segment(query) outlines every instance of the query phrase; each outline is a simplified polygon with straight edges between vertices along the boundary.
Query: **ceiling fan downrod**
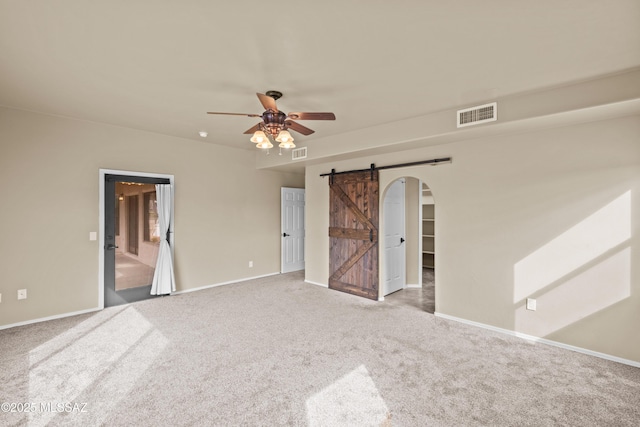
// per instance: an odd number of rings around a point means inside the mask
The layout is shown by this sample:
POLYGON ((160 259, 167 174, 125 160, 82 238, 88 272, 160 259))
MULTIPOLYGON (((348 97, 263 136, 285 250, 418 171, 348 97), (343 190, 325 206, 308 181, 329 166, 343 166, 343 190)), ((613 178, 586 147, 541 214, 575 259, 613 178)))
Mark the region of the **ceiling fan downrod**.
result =
POLYGON ((278 91, 270 90, 264 94, 274 99, 275 100, 277 100, 283 96, 282 92, 278 91))

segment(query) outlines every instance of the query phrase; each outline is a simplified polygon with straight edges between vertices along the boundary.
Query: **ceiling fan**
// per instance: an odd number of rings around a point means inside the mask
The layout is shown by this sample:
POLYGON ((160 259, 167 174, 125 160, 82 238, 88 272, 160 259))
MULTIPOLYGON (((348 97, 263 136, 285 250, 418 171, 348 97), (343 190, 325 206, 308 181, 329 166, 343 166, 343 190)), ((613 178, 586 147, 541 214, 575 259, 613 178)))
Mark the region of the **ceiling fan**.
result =
POLYGON ((267 135, 269 135, 278 143, 280 148, 294 148, 293 138, 288 131, 289 129, 304 135, 310 135, 315 131, 294 121, 295 120, 336 120, 334 113, 328 112, 295 112, 287 114, 277 109, 276 101, 284 95, 278 91, 267 91, 266 94, 256 93, 256 94, 265 110, 262 114, 226 113, 224 112, 207 112, 207 114, 236 115, 261 118, 262 121, 244 132, 244 134, 253 134, 251 141, 257 144, 257 148, 268 149, 274 147, 267 135))

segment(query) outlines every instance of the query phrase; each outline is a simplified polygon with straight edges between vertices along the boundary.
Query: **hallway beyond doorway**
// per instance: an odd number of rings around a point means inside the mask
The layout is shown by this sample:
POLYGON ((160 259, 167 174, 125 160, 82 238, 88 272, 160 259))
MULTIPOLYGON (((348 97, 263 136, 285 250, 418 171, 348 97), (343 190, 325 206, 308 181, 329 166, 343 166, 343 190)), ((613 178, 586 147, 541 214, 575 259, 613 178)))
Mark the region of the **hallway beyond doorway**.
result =
POLYGON ((152 282, 155 269, 133 258, 122 253, 116 253, 116 291, 120 290, 133 288, 141 286, 149 286, 152 282))
POLYGON ((396 305, 406 305, 415 307, 423 311, 434 314, 435 310, 435 280, 434 269, 430 268, 423 268, 422 281, 422 288, 406 288, 386 296, 385 297, 384 301, 396 305))

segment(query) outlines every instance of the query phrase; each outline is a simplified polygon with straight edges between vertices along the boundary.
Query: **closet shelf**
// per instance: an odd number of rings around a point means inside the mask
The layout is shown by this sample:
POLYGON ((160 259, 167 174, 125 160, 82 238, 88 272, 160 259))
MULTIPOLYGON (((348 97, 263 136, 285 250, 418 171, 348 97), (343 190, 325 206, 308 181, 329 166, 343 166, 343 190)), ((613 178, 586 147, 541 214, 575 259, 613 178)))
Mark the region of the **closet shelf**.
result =
POLYGON ((429 189, 423 189, 423 195, 427 197, 422 200, 421 212, 422 221, 421 240, 422 248, 421 250, 422 266, 428 268, 434 268, 435 264, 435 207, 429 189))

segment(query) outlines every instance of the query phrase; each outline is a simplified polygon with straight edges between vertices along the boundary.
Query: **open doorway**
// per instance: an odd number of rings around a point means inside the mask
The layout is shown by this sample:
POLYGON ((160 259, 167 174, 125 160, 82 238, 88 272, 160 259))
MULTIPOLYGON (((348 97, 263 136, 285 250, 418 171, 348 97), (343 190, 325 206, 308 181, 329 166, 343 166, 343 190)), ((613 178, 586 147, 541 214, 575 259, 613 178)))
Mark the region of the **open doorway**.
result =
POLYGON ((115 238, 116 242, 115 257, 115 291, 151 285, 158 256, 160 237, 160 229, 158 220, 157 199, 155 184, 131 182, 127 181, 115 181, 116 198, 115 217, 115 238))
POLYGON ((435 205, 433 196, 427 184, 415 177, 405 177, 391 182, 386 190, 383 207, 383 234, 385 239, 384 266, 381 278, 388 279, 394 275, 394 269, 401 268, 405 279, 401 290, 392 293, 384 292, 383 297, 385 301, 395 305, 410 305, 422 311, 435 313, 435 270, 436 266, 435 225, 435 205), (403 213, 401 219, 392 219, 395 215, 391 215, 391 206, 388 202, 389 195, 393 194, 392 189, 397 187, 401 181, 403 185, 403 213), (387 246, 397 246, 402 244, 405 257, 400 266, 388 253, 387 246), (392 232, 394 228, 402 229, 404 238, 400 239, 392 232))
MULTIPOLYGON (((173 229, 173 196, 167 197, 167 192, 172 190, 172 176, 166 176, 150 174, 101 170, 101 221, 103 249, 101 253, 101 307, 107 307, 151 298, 166 292, 152 291, 153 284, 160 283, 153 278, 158 260, 162 245, 172 245, 173 229), (163 217, 159 218, 159 202, 163 203, 163 217), (156 192, 159 187, 164 198, 160 199, 156 192), (164 212, 169 205, 170 214, 164 212), (169 222, 169 228, 161 224, 169 222)), ((166 265, 166 255, 161 263, 164 274, 166 265)))

